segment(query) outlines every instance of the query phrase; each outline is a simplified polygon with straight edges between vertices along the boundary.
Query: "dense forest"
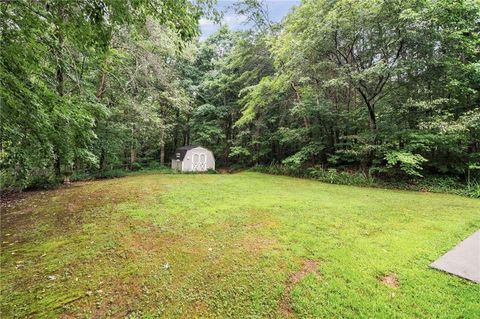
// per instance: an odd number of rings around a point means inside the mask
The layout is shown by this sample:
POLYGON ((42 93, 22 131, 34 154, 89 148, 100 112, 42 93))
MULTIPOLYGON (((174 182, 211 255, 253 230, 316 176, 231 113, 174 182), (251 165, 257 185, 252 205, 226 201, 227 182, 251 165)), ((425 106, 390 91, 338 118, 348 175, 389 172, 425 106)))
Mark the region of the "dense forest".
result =
POLYGON ((55 183, 65 174, 100 176, 115 170, 135 170, 169 165, 169 158, 177 147, 189 144, 200 144, 214 151, 218 166, 228 168, 275 167, 286 172, 345 172, 387 180, 413 180, 431 177, 446 178, 475 189, 479 194, 480 149, 480 3, 475 0, 303 0, 279 24, 270 20, 263 1, 245 0, 234 3, 231 8, 244 17, 252 27, 246 31, 231 31, 225 26, 204 41, 199 40, 198 22, 201 17, 220 18, 213 1, 166 0, 89 0, 73 1, 51 0, 17 0, 0 2, 1 50, 0 74, 1 88, 1 142, 0 159, 2 187, 21 189, 55 183))

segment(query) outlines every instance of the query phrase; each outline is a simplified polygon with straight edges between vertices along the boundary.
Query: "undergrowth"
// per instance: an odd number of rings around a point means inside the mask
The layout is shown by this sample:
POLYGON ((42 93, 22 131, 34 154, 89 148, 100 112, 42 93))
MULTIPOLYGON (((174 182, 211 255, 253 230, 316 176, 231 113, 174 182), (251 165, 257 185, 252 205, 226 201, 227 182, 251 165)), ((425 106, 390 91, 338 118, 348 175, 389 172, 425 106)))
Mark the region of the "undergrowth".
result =
POLYGON ((376 177, 371 174, 360 171, 343 171, 331 168, 325 169, 321 167, 299 168, 294 168, 284 165, 270 165, 268 166, 258 165, 250 168, 250 171, 265 173, 275 175, 282 175, 303 178, 312 179, 327 183, 344 185, 377 187, 431 192, 442 193, 449 193, 476 198, 480 198, 480 181, 473 181, 466 185, 460 181, 458 177, 444 176, 437 176, 419 177, 407 179, 403 178, 384 178, 376 177))

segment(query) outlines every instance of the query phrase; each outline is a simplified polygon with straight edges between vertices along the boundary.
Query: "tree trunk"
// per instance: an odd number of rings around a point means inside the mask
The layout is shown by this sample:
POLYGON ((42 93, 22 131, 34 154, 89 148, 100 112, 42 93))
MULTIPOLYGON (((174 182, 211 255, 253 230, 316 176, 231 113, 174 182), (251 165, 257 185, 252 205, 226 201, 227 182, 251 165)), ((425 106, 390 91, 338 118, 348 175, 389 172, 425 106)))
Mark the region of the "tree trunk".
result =
MULTIPOLYGON (((258 141, 258 140, 261 135, 260 125, 257 123, 255 123, 255 133, 253 139, 254 141, 258 141)), ((256 152, 255 160, 255 164, 258 165, 259 163, 259 158, 258 154, 260 153, 260 143, 254 143, 255 152, 256 152)), ((259 121, 263 120, 263 117, 260 117, 259 121)))
POLYGON ((365 92, 362 91, 362 89, 358 88, 357 89, 361 95, 367 107, 369 118, 369 125, 370 129, 372 132, 376 131, 377 127, 375 111, 375 106, 373 101, 372 103, 373 98, 368 98, 365 92))
POLYGON ((189 125, 190 125, 189 121, 190 119, 188 114, 187 116, 186 123, 184 133, 184 145, 189 145, 190 139, 190 129, 189 125))
POLYGON ((160 165, 163 166, 164 166, 165 162, 165 148, 164 133, 164 129, 163 126, 160 130, 160 165))
MULTIPOLYGON (((60 97, 64 97, 64 66, 63 55, 64 37, 61 28, 61 26, 57 26, 56 33, 58 44, 58 48, 56 54, 57 61, 56 66, 56 89, 57 93, 60 97)), ((61 175, 61 161, 59 152, 57 146, 54 146, 54 150, 55 158, 54 167, 55 175, 60 178, 61 175)), ((63 9, 60 5, 58 12, 59 20, 63 22, 63 9)), ((58 129, 58 123, 54 125, 58 129)))
POLYGON ((100 77, 99 82, 97 89, 96 96, 97 100, 100 100, 105 90, 106 85, 107 73, 104 67, 102 69, 100 77))
POLYGON ((180 123, 179 122, 180 116, 180 112, 178 109, 176 112, 175 126, 174 135, 174 145, 175 151, 178 147, 178 139, 180 123))
POLYGON ((61 162, 57 152, 55 151, 53 152, 57 153, 56 156, 54 164, 55 175, 58 177, 61 176, 61 162))
MULTIPOLYGON (((57 92, 59 96, 63 96, 64 94, 64 67, 63 62, 61 57, 58 58, 56 73, 57 87, 57 92)), ((62 38, 62 42, 63 44, 63 40, 62 38)))
MULTIPOLYGON (((56 54, 57 61, 56 66, 56 78, 57 84, 56 89, 59 96, 64 96, 64 66, 63 55, 64 37, 61 28, 61 26, 57 26, 56 32, 55 32, 58 43, 58 48, 56 54)), ((59 8, 58 14, 60 19, 63 23, 63 8, 59 8)))
POLYGON ((134 164, 136 163, 137 155, 135 144, 134 135, 134 127, 132 127, 131 132, 131 138, 130 157, 130 169, 134 170, 134 164))
POLYGON ((106 167, 106 157, 105 150, 102 146, 99 160, 99 164, 100 170, 104 171, 106 167))
POLYGON ((371 130, 372 131, 376 131, 377 128, 376 117, 374 109, 374 105, 368 104, 367 104, 369 116, 369 126, 371 130))
POLYGON ((136 158, 137 154, 136 155, 136 150, 133 143, 132 143, 130 151, 130 166, 132 170, 133 170, 135 162, 136 162, 136 158))
MULTIPOLYGON (((295 93, 296 97, 296 101, 297 103, 301 103, 301 98, 300 94, 295 86, 293 82, 291 82, 291 86, 295 93)), ((305 116, 303 116, 304 125, 306 129, 309 129, 309 122, 307 117, 305 116)))

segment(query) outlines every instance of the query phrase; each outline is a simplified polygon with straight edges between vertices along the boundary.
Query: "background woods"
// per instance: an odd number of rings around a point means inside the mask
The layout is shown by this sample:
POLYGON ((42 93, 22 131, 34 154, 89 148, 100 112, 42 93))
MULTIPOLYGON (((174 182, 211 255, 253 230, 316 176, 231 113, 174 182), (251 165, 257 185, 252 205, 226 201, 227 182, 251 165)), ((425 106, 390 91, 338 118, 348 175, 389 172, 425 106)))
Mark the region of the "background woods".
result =
POLYGON ((465 183, 474 179, 480 166, 480 26, 480 7, 477 1, 307 0, 292 10, 282 23, 272 23, 261 1, 251 0, 239 1, 234 8, 253 25, 249 31, 230 31, 226 26, 204 41, 196 40, 199 17, 211 8, 209 2, 145 0, 141 1, 25 1, 1 2, 1 162, 3 187, 24 188, 53 182, 65 172, 85 173, 106 172, 116 169, 136 169, 168 164, 171 153, 178 146, 197 143, 212 149, 220 166, 244 166, 280 164, 292 170, 305 171, 309 168, 360 171, 365 175, 389 179, 441 176, 465 183))

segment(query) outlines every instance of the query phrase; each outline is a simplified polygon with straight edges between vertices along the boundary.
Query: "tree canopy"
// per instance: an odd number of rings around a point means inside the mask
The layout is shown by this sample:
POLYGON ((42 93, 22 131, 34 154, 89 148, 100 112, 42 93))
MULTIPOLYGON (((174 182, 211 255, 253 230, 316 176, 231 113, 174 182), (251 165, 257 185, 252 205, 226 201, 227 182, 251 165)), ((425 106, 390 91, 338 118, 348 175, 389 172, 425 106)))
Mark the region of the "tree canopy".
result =
POLYGON ((264 2, 256 0, 237 1, 234 7, 238 14, 245 15, 251 26, 248 31, 233 31, 224 26, 203 42, 197 39, 199 18, 211 11, 212 1, 131 0, 127 1, 36 1, 21 0, 1 2, 1 149, 2 186, 24 188, 53 181, 66 172, 101 172, 119 168, 130 169, 167 164, 167 159, 178 146, 198 143, 213 150, 219 166, 243 166, 279 164, 298 169, 317 167, 359 171, 385 178, 419 178, 429 175, 451 176, 466 182, 480 165, 480 3, 474 0, 405 0, 304 0, 279 23, 270 22, 264 2))

